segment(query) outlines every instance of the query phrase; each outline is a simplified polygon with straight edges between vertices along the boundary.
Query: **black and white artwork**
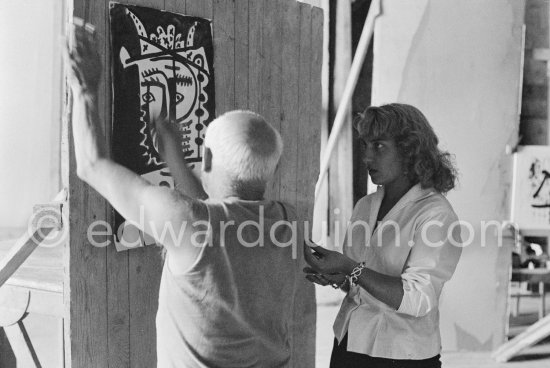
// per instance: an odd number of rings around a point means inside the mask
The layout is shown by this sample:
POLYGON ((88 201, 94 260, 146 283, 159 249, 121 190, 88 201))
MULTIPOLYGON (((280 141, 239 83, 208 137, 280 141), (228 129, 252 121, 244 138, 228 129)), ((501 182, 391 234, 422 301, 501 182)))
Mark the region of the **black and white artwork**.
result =
MULTIPOLYGON (((210 20, 141 7, 111 3, 110 14, 111 30, 113 102, 113 117, 112 140, 113 158, 119 163, 139 174, 153 184, 173 187, 173 181, 165 164, 160 157, 158 137, 153 121, 160 116, 166 116, 181 135, 181 148, 191 166, 196 167, 202 159, 202 149, 205 130, 211 120, 215 118, 212 31, 210 20)), ((118 247, 124 234, 123 220, 117 213, 115 223, 118 247)), ((133 239, 138 235, 133 230, 133 239)))

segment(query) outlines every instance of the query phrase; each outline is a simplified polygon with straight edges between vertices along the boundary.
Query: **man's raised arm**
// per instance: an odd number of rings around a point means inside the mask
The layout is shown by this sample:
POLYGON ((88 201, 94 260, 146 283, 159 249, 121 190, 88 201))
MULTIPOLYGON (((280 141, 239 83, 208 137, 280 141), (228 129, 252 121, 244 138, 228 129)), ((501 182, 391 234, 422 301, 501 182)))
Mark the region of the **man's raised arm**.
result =
POLYGON ((167 164, 174 180, 176 190, 183 194, 196 199, 206 199, 208 196, 204 190, 199 179, 187 165, 184 153, 181 148, 181 135, 174 123, 170 122, 166 118, 162 116, 155 121, 155 127, 158 133, 160 140, 160 153, 163 159, 167 164))
POLYGON ((144 231, 154 237, 170 251, 179 247, 183 241, 187 243, 193 232, 193 222, 208 219, 206 207, 202 202, 167 188, 153 186, 138 175, 108 158, 97 103, 97 89, 101 74, 101 65, 93 30, 89 25, 84 26, 82 21, 77 19, 72 29, 72 46, 68 47, 67 58, 70 67, 69 76, 73 94, 73 110, 72 123, 78 176, 89 184, 108 200, 115 209, 125 218, 140 224, 140 216, 143 216, 144 231), (182 237, 159 239, 160 234, 165 234, 166 226, 171 226, 177 232, 181 230, 182 237))

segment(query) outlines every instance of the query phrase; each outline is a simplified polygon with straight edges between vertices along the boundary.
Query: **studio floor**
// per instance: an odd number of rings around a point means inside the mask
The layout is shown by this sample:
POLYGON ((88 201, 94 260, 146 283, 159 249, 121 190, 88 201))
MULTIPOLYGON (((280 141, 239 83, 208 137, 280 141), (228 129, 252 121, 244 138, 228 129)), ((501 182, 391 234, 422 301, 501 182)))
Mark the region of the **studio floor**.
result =
MULTIPOLYGON (((491 352, 444 352, 442 356, 443 368, 550 368, 550 337, 534 346, 525 350, 509 362, 505 363, 497 363, 491 357, 491 352)), ((324 288, 318 288, 317 333, 317 343, 316 368, 328 368, 333 342, 332 324, 339 308, 339 301, 340 295, 335 291, 324 288)), ((510 317, 510 335, 515 337, 538 319, 538 301, 533 298, 525 298, 521 300, 520 312, 517 317, 510 317)), ((550 314, 550 294, 546 295, 546 315, 550 314)))

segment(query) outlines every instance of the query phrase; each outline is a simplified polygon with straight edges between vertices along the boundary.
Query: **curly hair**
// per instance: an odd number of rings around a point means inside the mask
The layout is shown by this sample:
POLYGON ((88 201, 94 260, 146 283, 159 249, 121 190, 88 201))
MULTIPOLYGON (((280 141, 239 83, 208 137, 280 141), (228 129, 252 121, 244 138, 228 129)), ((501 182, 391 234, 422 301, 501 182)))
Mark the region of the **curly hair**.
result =
POLYGON ((457 171, 454 164, 454 158, 449 152, 443 151, 438 148, 439 141, 433 129, 422 112, 415 107, 407 104, 393 103, 377 107, 373 106, 369 107, 353 122, 362 140, 387 139, 394 139, 400 156, 405 166, 405 173, 410 181, 415 184, 420 183, 423 189, 432 187, 440 193, 446 193, 455 187, 457 180, 457 171))

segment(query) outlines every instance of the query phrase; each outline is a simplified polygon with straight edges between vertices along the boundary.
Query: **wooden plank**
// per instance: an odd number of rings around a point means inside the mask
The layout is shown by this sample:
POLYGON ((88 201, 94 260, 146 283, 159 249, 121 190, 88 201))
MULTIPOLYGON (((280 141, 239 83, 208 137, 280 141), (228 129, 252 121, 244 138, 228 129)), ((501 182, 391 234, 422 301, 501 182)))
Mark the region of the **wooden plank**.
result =
POLYGON ((235 28, 234 32, 235 36, 234 50, 235 63, 234 61, 235 90, 234 94, 235 100, 235 109, 248 109, 249 107, 248 99, 249 71, 248 72, 249 62, 249 7, 249 0, 237 0, 235 3, 235 19, 234 24, 235 28))
POLYGON ((173 12, 181 14, 186 14, 186 0, 165 0, 164 5, 164 9, 167 11, 173 12))
MULTIPOLYGON (((310 220, 309 209, 313 204, 312 192, 306 189, 315 185, 315 177, 310 177, 309 173, 313 166, 310 160, 315 158, 310 156, 311 147, 307 147, 310 137, 319 127, 312 128, 310 121, 310 112, 315 107, 310 106, 312 90, 311 82, 312 74, 312 29, 311 25, 312 19, 311 6, 304 4, 300 4, 300 27, 299 38, 300 42, 299 63, 298 119, 298 140, 297 155, 298 159, 296 207, 300 226, 310 220)), ((315 367, 315 332, 316 310, 314 286, 303 278, 299 276, 296 293, 293 336, 293 358, 292 367, 315 367)), ((310 236, 309 231, 304 227, 303 239, 299 238, 298 248, 302 245, 304 240, 310 236)), ((299 262, 305 265, 302 252, 298 251, 296 255, 299 262)), ((319 111, 320 106, 316 106, 319 111)))
POLYGON ((215 20, 213 26, 214 62, 216 115, 218 116, 226 112, 234 109, 235 105, 235 17, 235 5, 234 1, 220 0, 213 0, 213 17, 215 20))
MULTIPOLYGON (((156 328, 155 319, 158 306, 158 295, 163 262, 160 253, 160 249, 154 245, 128 250, 129 262, 128 268, 129 278, 128 284, 129 306, 129 318, 130 324, 129 328, 130 362, 129 367, 135 368, 156 366, 156 328)), ((159 0, 134 0, 132 4, 158 9, 164 8, 164 2, 159 0)))
MULTIPOLYGON (((107 305, 106 276, 107 270, 106 249, 93 247, 86 238, 88 227, 93 220, 105 219, 108 204, 101 196, 78 178, 76 174, 76 164, 71 131, 65 131, 65 145, 62 159, 67 168, 63 176, 64 186, 70 188, 68 207, 69 228, 66 251, 65 270, 65 313, 66 317, 65 330, 65 360, 68 367, 104 367, 107 359, 107 305)), ((74 15, 94 24, 98 37, 98 45, 103 65, 107 63, 107 42, 106 24, 108 20, 105 15, 107 1, 74 0, 74 15)), ((99 84, 98 108, 100 117, 106 129, 109 118, 105 113, 107 85, 104 74, 99 84)))
POLYGON ((186 0, 186 14, 192 16, 200 17, 208 19, 213 19, 213 0, 186 0))
POLYGON ((298 107, 299 105, 298 117, 300 122, 298 130, 298 140, 300 143, 298 147, 297 157, 299 157, 298 164, 298 171, 297 184, 300 189, 297 194, 297 206, 300 218, 305 220, 309 218, 307 210, 310 204, 308 202, 310 195, 302 188, 307 188, 312 184, 304 173, 308 172, 310 165, 309 161, 310 157, 307 157, 308 152, 305 146, 309 135, 310 106, 311 88, 310 84, 311 80, 311 53, 312 49, 311 20, 311 7, 306 4, 300 4, 300 35, 299 78, 298 107))
POLYGON ((541 319, 531 326, 525 331, 501 346, 491 356, 498 362, 506 362, 528 347, 532 346, 550 335, 550 316, 544 317, 546 318, 541 319))
MULTIPOLYGON (((111 243, 106 249, 107 257, 107 273, 106 277, 107 289, 107 342, 108 348, 107 363, 109 367, 130 367, 130 315, 129 310, 130 306, 129 289, 129 262, 130 252, 118 252, 111 243)), ((107 58, 104 65, 106 71, 112 70, 112 62, 118 57, 110 54, 110 43, 111 35, 110 28, 109 8, 107 5, 105 16, 107 20, 106 26, 108 41, 105 46, 107 58)), ((112 117, 112 83, 111 72, 105 75, 106 80, 105 89, 106 98, 105 117, 112 117)), ((114 210, 109 205, 106 212, 106 222, 114 226, 114 210)), ((105 135, 108 142, 112 142, 112 119, 108 120, 105 135)), ((112 144, 108 146, 112 158, 112 144)), ((128 0, 124 0, 120 3, 128 4, 128 0)))
MULTIPOLYGON (((281 97, 282 93, 281 88, 282 40, 282 30, 281 1, 275 1, 265 0, 263 4, 262 29, 262 39, 259 50, 260 54, 260 87, 258 112, 276 129, 280 132, 281 120, 281 97)), ((281 161, 275 173, 273 179, 267 184, 265 198, 279 199, 280 173, 284 170, 285 162, 281 161)))
POLYGON ((309 108, 310 106, 310 124, 311 134, 308 135, 309 140, 305 146, 310 149, 307 156, 310 161, 308 176, 311 184, 307 187, 307 191, 309 198, 308 218, 311 222, 313 218, 314 196, 314 184, 317 179, 319 172, 320 159, 321 127, 324 121, 323 117, 322 98, 322 85, 323 45, 324 12, 322 8, 312 7, 312 50, 310 90, 311 91, 309 108))
POLYGON ((298 137, 298 127, 302 123, 299 118, 299 66, 298 62, 300 54, 300 9, 298 3, 294 0, 289 1, 283 1, 284 8, 283 9, 282 38, 284 41, 282 47, 282 65, 281 76, 284 83, 280 84, 281 92, 281 107, 282 119, 280 127, 280 131, 284 144, 284 148, 281 160, 282 166, 280 172, 279 199, 295 206, 297 199, 298 153, 298 147, 300 144, 298 137))
POLYGON ((0 261, 0 287, 10 278, 47 236, 54 228, 39 228, 30 234, 26 234, 18 240, 6 255, 0 261))
POLYGON ((249 68, 248 73, 249 77, 248 82, 248 108, 253 111, 260 112, 261 90, 261 55, 263 35, 263 11, 264 1, 253 0, 248 3, 249 11, 249 28, 248 26, 249 43, 248 54, 249 60, 248 64, 249 68))

